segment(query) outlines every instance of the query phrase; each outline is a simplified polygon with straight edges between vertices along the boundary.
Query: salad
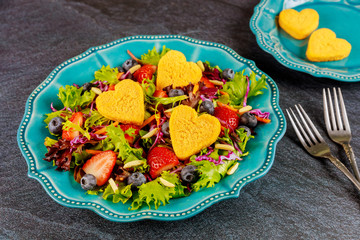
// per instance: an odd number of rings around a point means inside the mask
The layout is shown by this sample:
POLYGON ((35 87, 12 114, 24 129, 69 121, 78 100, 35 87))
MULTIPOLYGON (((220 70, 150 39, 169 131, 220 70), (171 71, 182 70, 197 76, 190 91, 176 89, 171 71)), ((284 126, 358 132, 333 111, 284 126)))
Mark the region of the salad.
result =
POLYGON ((52 163, 57 170, 69 172, 84 190, 84 194, 98 195, 104 199, 118 203, 131 202, 130 210, 137 210, 145 205, 157 209, 161 204, 166 205, 173 198, 185 197, 203 188, 212 187, 223 178, 234 173, 239 168, 244 157, 250 153, 245 150, 247 142, 256 137, 256 126, 270 122, 269 113, 256 109, 247 104, 249 98, 262 94, 266 86, 265 75, 258 78, 254 72, 248 75, 243 71, 236 72, 229 68, 223 69, 208 62, 199 61, 195 63, 187 62, 183 53, 163 47, 159 50, 155 48, 137 58, 128 50, 129 59, 120 66, 105 66, 94 72, 94 79, 80 86, 75 83, 60 87, 58 97, 62 106, 50 106, 51 112, 46 115, 44 121, 50 134, 44 141, 47 151, 44 160, 52 163))

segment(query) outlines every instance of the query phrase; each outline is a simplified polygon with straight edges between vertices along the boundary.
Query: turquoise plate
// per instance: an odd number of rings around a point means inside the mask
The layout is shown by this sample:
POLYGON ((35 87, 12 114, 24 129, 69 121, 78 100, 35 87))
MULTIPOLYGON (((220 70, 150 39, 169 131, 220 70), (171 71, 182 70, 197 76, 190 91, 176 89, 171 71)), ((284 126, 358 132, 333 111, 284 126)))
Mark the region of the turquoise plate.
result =
POLYGON ((60 204, 69 207, 89 209, 94 211, 101 216, 109 220, 121 222, 137 221, 143 219, 166 220, 181 220, 195 215, 220 200, 238 197, 242 187, 248 183, 264 175, 268 172, 274 161, 276 144, 283 137, 286 127, 285 118, 278 104, 279 94, 277 87, 274 81, 266 75, 268 88, 264 93, 249 102, 252 106, 270 112, 272 120, 270 124, 262 125, 257 128, 257 137, 248 144, 249 155, 241 162, 240 167, 234 174, 226 177, 213 188, 206 188, 192 194, 188 197, 170 200, 170 204, 160 207, 156 210, 145 207, 135 211, 128 211, 130 203, 122 204, 104 200, 100 196, 87 195, 74 180, 72 175, 67 172, 56 171, 52 164, 43 160, 44 155, 47 151, 43 144, 44 138, 50 135, 43 122, 44 114, 50 112, 50 103, 54 102, 55 106, 60 106, 57 96, 59 87, 68 84, 76 83, 80 85, 93 79, 93 73, 104 65, 118 66, 129 57, 125 51, 129 49, 135 56, 139 56, 155 46, 158 49, 164 45, 172 49, 182 51, 189 61, 207 60, 214 64, 218 64, 222 68, 232 68, 237 71, 245 69, 248 74, 251 70, 261 75, 265 74, 258 69, 252 61, 245 59, 229 48, 220 44, 197 40, 182 36, 171 35, 167 36, 136 36, 123 38, 107 44, 91 48, 85 52, 64 62, 54 69, 50 74, 31 94, 26 102, 25 113, 18 130, 18 144, 28 165, 28 176, 39 181, 50 197, 60 204))
POLYGON ((260 47, 265 51, 271 54, 282 64, 291 69, 305 72, 317 77, 325 77, 347 82, 356 82, 360 81, 360 45, 360 0, 267 0, 263 0, 254 8, 254 13, 250 21, 250 27, 254 34, 260 47), (296 40, 286 33, 278 26, 277 19, 278 14, 284 9, 293 8, 299 11, 306 8, 311 8, 317 11, 320 17, 318 28, 328 28, 334 31, 338 38, 343 38, 352 44, 352 49, 349 57, 339 61, 317 63, 308 61, 305 56, 307 46, 308 38, 303 40, 296 40))

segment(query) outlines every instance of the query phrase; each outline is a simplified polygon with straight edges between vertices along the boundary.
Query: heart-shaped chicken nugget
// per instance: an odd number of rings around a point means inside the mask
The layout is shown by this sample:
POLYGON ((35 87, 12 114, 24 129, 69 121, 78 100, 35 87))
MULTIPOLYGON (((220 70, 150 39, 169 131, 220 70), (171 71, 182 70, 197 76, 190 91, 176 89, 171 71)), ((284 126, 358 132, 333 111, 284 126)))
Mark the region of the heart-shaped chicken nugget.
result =
POLYGON ((190 83, 195 84, 200 81, 202 75, 202 71, 196 63, 186 61, 186 58, 183 53, 175 50, 171 50, 164 55, 160 60, 158 66, 158 70, 156 84, 158 90, 162 90, 165 87, 172 85, 174 88, 188 85, 190 83))
POLYGON ((308 45, 306 53, 306 57, 311 61, 316 62, 329 61, 333 61, 340 60, 350 55, 351 49, 351 44, 344 39, 336 38, 336 34, 331 30, 326 28, 322 28, 312 33, 309 39, 308 45))
POLYGON ((112 120, 120 122, 125 124, 129 124, 142 125, 144 118, 144 97, 142 88, 139 83, 132 81, 134 80, 126 79, 116 84, 114 91, 110 91, 104 92, 97 97, 96 102, 97 109, 103 116, 112 120))
POLYGON ((319 15, 316 10, 310 9, 304 9, 300 12, 293 9, 287 9, 280 12, 279 17, 279 24, 281 28, 295 39, 304 39, 310 35, 319 25, 319 15))
POLYGON ((190 157, 190 156, 199 152, 204 148, 209 146, 216 141, 220 133, 221 129, 221 124, 217 118, 208 114, 204 114, 199 117, 197 113, 193 108, 184 105, 180 105, 173 110, 169 121, 170 135, 172 143, 173 148, 176 155, 180 160, 184 160, 190 157))

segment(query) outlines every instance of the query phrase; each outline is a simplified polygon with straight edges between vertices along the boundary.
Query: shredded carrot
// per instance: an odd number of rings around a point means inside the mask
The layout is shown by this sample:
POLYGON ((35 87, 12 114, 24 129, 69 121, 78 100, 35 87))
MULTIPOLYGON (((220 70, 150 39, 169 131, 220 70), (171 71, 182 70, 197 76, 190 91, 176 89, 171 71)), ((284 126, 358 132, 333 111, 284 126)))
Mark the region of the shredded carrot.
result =
POLYGON ((168 118, 170 118, 170 117, 172 113, 173 112, 167 112, 165 113, 168 118))
POLYGON ((95 155, 103 152, 104 151, 96 150, 86 149, 85 151, 89 154, 95 155))
POLYGON ((220 94, 225 95, 230 95, 228 93, 223 91, 219 90, 220 94))
POLYGON ((222 103, 218 101, 217 103, 220 107, 224 107, 236 112, 238 112, 238 110, 226 104, 222 103))
POLYGON ((199 84, 198 83, 194 86, 193 93, 195 95, 199 89, 199 84))
POLYGON ((140 127, 140 129, 147 125, 148 124, 155 119, 155 114, 146 119, 140 127))
POLYGON ((258 121, 261 122, 265 123, 269 123, 272 121, 269 119, 263 118, 256 116, 255 116, 258 121))
POLYGON ((110 84, 109 87, 108 91, 109 90, 110 91, 114 91, 115 89, 115 84, 110 84))
POLYGON ((158 127, 160 123, 160 121, 161 115, 159 113, 155 115, 158 115, 158 117, 156 117, 156 122, 158 127))
POLYGON ((131 50, 127 50, 127 52, 130 56, 130 57, 139 63, 141 61, 133 55, 130 51, 131 50))
POLYGON ((124 73, 123 72, 119 72, 117 75, 117 79, 121 79, 120 78, 124 73))
MULTIPOLYGON (((100 134, 98 135, 106 134, 106 127, 104 127, 100 129, 95 132, 95 134, 100 134)), ((119 123, 120 122, 114 122, 113 125, 114 126, 116 127, 119 123)))
POLYGON ((221 130, 224 131, 225 131, 225 127, 221 126, 221 130))

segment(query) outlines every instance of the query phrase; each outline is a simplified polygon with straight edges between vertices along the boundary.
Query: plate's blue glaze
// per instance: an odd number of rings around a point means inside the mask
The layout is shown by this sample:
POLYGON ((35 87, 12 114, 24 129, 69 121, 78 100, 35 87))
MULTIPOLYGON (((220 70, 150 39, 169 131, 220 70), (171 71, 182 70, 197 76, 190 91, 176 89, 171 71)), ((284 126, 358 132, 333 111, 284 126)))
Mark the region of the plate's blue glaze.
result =
POLYGON ((170 204, 161 207, 157 210, 149 209, 145 207, 137 211, 128 211, 130 204, 114 203, 104 200, 98 196, 86 195, 79 185, 73 179, 72 175, 67 172, 56 171, 52 165, 42 159, 46 151, 43 142, 48 133, 42 120, 45 113, 50 113, 50 103, 54 102, 58 107, 57 95, 59 87, 68 84, 76 83, 80 85, 93 79, 94 71, 98 70, 102 65, 118 66, 129 57, 126 52, 128 48, 135 56, 139 56, 155 46, 159 48, 164 45, 172 49, 182 51, 190 61, 207 60, 224 68, 228 67, 238 71, 246 68, 247 74, 251 70, 260 75, 264 74, 255 66, 254 62, 243 58, 231 49, 221 44, 197 40, 188 37, 171 35, 167 36, 138 36, 128 37, 100 46, 91 48, 86 52, 66 61, 54 69, 46 79, 35 89, 26 102, 25 113, 18 130, 18 144, 28 164, 28 176, 39 181, 49 195, 59 204, 70 207, 90 209, 109 220, 123 222, 135 221, 143 219, 168 220, 179 220, 193 216, 215 203, 224 199, 238 197, 241 189, 244 185, 266 174, 272 165, 274 159, 276 145, 285 132, 286 124, 283 114, 278 104, 279 94, 276 84, 270 77, 266 76, 268 88, 263 94, 253 99, 249 99, 249 103, 255 108, 260 108, 271 113, 271 123, 257 127, 257 138, 249 142, 248 147, 250 153, 241 163, 239 168, 235 174, 226 177, 214 187, 201 190, 192 194, 188 197, 170 200, 170 204))
POLYGON ((292 69, 306 72, 317 77, 326 77, 347 82, 355 82, 360 81, 360 45, 360 0, 262 0, 255 8, 250 23, 250 27, 255 35, 258 43, 261 48, 275 57, 282 64, 292 69), (311 8, 317 11, 320 17, 319 22, 319 28, 328 28, 332 30, 336 33, 337 37, 346 39, 353 46, 349 57, 339 61, 325 62, 316 63, 308 61, 305 56, 307 46, 308 38, 301 40, 294 39, 278 26, 277 17, 282 10, 289 8, 293 8, 299 11, 306 8, 311 8))

